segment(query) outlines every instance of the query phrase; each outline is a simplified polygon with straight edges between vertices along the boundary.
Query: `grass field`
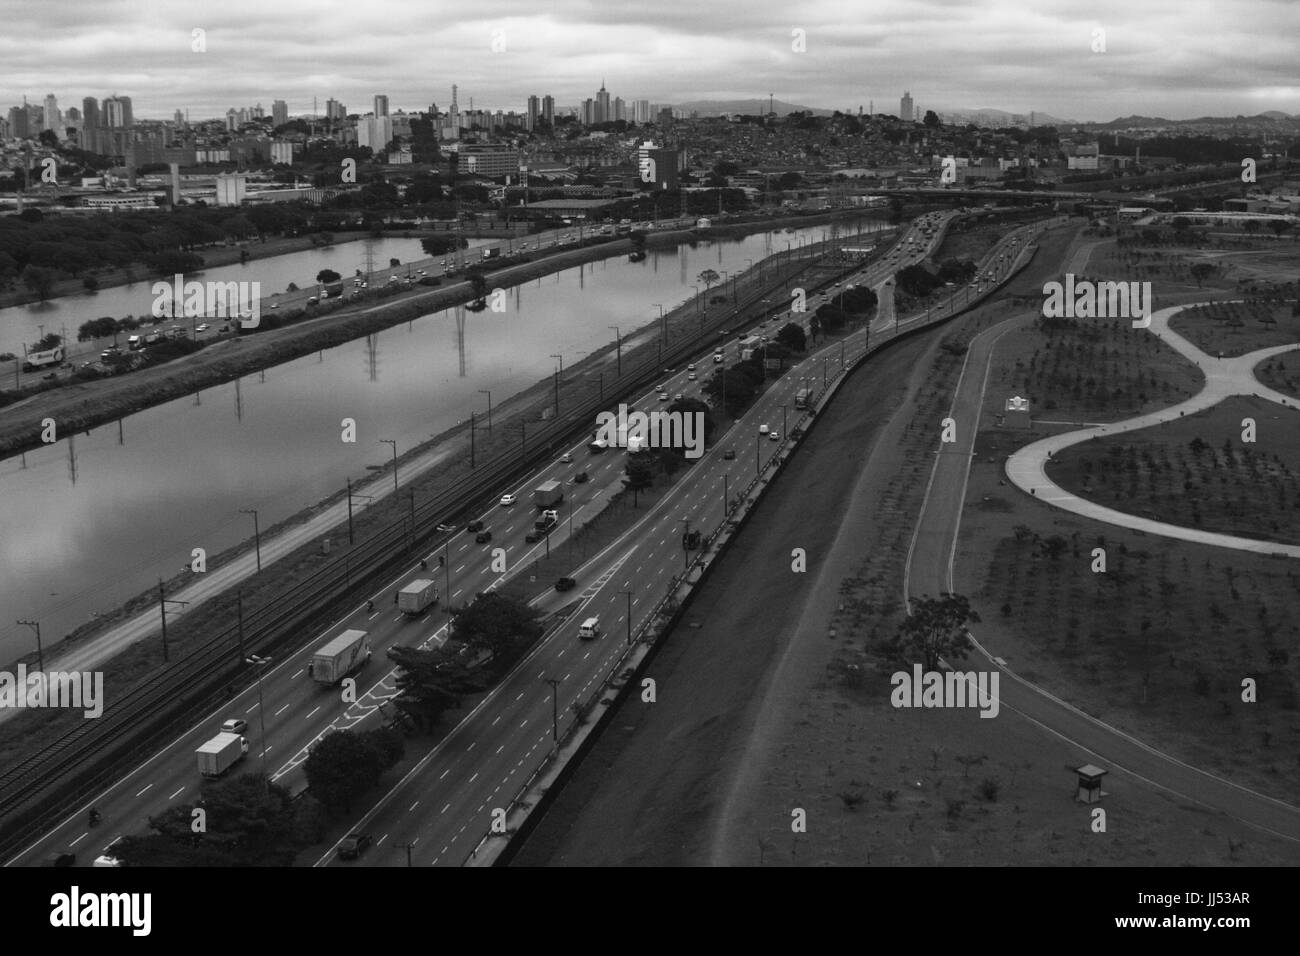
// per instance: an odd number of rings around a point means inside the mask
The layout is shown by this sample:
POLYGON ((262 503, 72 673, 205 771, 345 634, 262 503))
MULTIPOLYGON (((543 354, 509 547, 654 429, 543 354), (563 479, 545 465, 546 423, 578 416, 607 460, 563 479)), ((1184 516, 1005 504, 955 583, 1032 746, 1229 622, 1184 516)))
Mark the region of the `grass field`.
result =
POLYGON ((989 389, 1003 401, 1015 394, 1029 398, 1034 416, 1052 419, 1083 419, 1100 422, 1120 420, 1174 404, 1196 393, 1204 382, 1201 373, 1153 335, 1132 328, 1129 321, 1114 319, 1038 319, 1032 331, 1006 336, 998 353, 1007 357, 1007 363, 998 363, 989 379, 989 389))
POLYGON ((1264 348, 1295 343, 1300 337, 1300 316, 1291 316, 1291 307, 1259 302, 1239 302, 1216 302, 1186 309, 1170 320, 1170 328, 1210 355, 1234 357, 1264 348))
POLYGON ((1300 398, 1300 350, 1269 359, 1255 368, 1256 378, 1265 385, 1285 394, 1300 398))
POLYGON ((1243 397, 1228 400, 1202 412, 1154 428, 1098 438, 1061 452, 1047 467, 1048 476, 1070 492, 1116 509, 1193 528, 1291 544, 1300 544, 1300 416, 1263 399, 1243 397), (1242 420, 1252 418, 1256 425, 1256 442, 1242 442, 1242 420))

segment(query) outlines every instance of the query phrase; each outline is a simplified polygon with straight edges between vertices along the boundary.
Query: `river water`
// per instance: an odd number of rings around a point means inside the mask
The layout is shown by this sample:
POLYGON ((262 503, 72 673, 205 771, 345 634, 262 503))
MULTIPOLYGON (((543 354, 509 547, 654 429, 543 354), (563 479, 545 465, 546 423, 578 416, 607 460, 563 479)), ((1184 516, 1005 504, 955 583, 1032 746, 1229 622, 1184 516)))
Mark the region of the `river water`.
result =
MULTIPOLYGON (((80 624, 182 569, 196 546, 212 555, 252 536, 252 519, 239 509, 256 509, 263 529, 363 477, 393 454, 379 439, 394 439, 400 454, 486 408, 485 388, 496 405, 554 371, 553 352, 575 365, 588 351, 613 342, 612 324, 625 335, 658 319, 657 302, 667 309, 693 295, 696 277, 704 268, 735 273, 803 238, 822 239, 827 226, 654 251, 640 264, 617 257, 541 278, 509 291, 507 312, 463 312, 463 342, 454 308, 147 410, 0 463, 0 662, 33 649, 31 629, 14 625, 16 619, 39 620, 46 647, 80 624), (357 421, 357 442, 343 443, 339 423, 346 417, 357 421)), ((327 251, 300 252, 262 263, 261 277, 273 272, 278 289, 329 266, 349 275, 363 247, 358 242, 327 251)), ((420 255, 417 240, 385 240, 375 254, 413 260, 420 255)), ((115 314, 101 305, 121 289, 98 295, 94 314, 115 314)), ((119 314, 141 310, 135 301, 119 314)), ((880 223, 863 220, 863 231, 880 223)))

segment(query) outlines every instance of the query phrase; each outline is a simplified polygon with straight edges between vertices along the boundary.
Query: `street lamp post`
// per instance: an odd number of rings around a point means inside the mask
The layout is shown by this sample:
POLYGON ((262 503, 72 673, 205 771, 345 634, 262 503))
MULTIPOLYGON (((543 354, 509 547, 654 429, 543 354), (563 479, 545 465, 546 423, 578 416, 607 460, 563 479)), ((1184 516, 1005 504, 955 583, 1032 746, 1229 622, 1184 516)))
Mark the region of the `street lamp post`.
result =
POLYGON ((251 514, 253 517, 255 528, 255 540, 256 562, 257 570, 260 574, 262 568, 260 554, 260 531, 258 519, 258 513, 256 509, 240 509, 240 513, 251 514))
POLYGON ((659 308, 659 315, 661 326, 661 340, 666 342, 667 334, 665 316, 663 309, 663 305, 658 303, 652 303, 652 306, 659 308))
POLYGON ((478 389, 479 393, 487 395, 488 411, 488 421, 489 433, 491 436, 492 424, 492 413, 491 394, 490 390, 484 389, 478 389))
POLYGON ((258 667, 257 676, 259 703, 258 711, 259 713, 261 760, 262 773, 265 785, 268 791, 270 782, 266 766, 266 744, 262 674, 266 666, 271 662, 271 658, 261 657, 254 654, 245 659, 247 663, 252 664, 258 667))
POLYGON ((547 678, 543 678, 544 681, 551 685, 552 691, 553 715, 553 742, 558 743, 558 705, 557 701, 558 689, 558 684, 562 682, 562 679, 547 678))
POLYGON ((632 607, 631 609, 633 591, 629 587, 620 593, 624 594, 627 598, 627 610, 626 621, 627 645, 630 646, 632 642, 632 607))
POLYGON ((352 501, 353 497, 360 497, 369 500, 373 500, 373 496, 359 494, 352 492, 350 478, 347 478, 347 494, 349 543, 351 545, 355 543, 354 536, 352 501))
POLYGON ((397 457, 396 448, 396 440, 382 439, 378 443, 386 443, 391 445, 393 457, 393 465, 394 491, 396 496, 398 488, 397 457))
POLYGON ((40 625, 38 621, 16 620, 16 624, 32 627, 35 633, 38 655, 38 670, 43 673, 43 653, 40 634, 40 625))
POLYGON ((621 333, 618 326, 611 325, 607 327, 616 331, 617 365, 617 371, 619 376, 621 377, 621 333))

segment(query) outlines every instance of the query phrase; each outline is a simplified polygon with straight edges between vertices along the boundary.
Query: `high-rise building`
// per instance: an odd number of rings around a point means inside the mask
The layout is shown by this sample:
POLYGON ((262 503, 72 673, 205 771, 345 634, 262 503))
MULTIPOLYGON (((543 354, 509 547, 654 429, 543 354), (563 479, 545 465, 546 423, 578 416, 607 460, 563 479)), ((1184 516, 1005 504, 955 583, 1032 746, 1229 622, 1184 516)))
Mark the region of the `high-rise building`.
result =
POLYGON ((27 110, 25 106, 14 106, 9 109, 9 119, 10 135, 14 138, 20 139, 27 138, 31 135, 29 127, 27 110))
POLYGON ((626 105, 624 101, 620 96, 613 99, 613 106, 611 118, 615 122, 627 120, 626 109, 626 105))
POLYGON ((539 97, 535 95, 529 95, 527 102, 527 121, 526 128, 530 131, 534 130, 540 117, 541 102, 539 97))
POLYGON ((130 128, 134 125, 131 107, 131 101, 129 97, 115 95, 104 99, 102 107, 103 126, 109 128, 130 128))
POLYGON ((633 112, 632 121, 638 124, 648 123, 651 117, 650 102, 644 98, 633 101, 633 112))
POLYGON ((596 112, 594 99, 586 98, 582 104, 580 118, 582 124, 587 126, 594 125, 596 112))
POLYGON ((327 100, 326 109, 326 119, 333 121, 346 118, 346 107, 340 102, 332 98, 327 100))
POLYGON ((910 122, 914 121, 914 103, 909 91, 906 90, 900 102, 900 119, 905 122, 910 122))
POLYGON ((542 120, 550 126, 554 126, 555 110, 555 104, 554 97, 548 94, 542 97, 542 120))
POLYGON ((274 127, 278 127, 282 126, 288 122, 288 114, 286 101, 280 100, 274 100, 272 107, 272 122, 274 127))
POLYGON ((605 87, 604 81, 602 78, 602 85, 596 96, 594 111, 594 123, 603 123, 610 122, 612 118, 610 107, 610 97, 605 87))
POLYGON ((389 99, 387 95, 377 94, 374 98, 374 113, 375 117, 385 117, 389 115, 389 99))
POLYGON ((56 96, 51 93, 44 98, 44 118, 45 128, 54 131, 62 140, 64 131, 61 111, 59 109, 56 96))

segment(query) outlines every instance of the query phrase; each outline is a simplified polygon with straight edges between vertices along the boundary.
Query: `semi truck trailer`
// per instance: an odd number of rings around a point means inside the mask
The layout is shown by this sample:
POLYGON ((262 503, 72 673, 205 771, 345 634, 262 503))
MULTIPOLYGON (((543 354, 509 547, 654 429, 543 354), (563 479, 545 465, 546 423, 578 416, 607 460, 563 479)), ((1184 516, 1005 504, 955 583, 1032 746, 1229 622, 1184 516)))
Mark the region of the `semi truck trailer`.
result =
POLYGON ((432 605, 437 603, 438 595, 436 584, 433 580, 422 579, 413 581, 401 589, 398 593, 398 610, 407 615, 416 615, 421 614, 432 605))
POLYGON ((533 493, 533 504, 543 510, 553 508, 564 500, 564 490, 561 481, 549 480, 536 487, 533 493))
POLYGON ((315 681, 325 684, 336 684, 362 667, 369 660, 371 653, 367 631, 350 629, 327 643, 315 652, 309 666, 309 674, 315 681))

